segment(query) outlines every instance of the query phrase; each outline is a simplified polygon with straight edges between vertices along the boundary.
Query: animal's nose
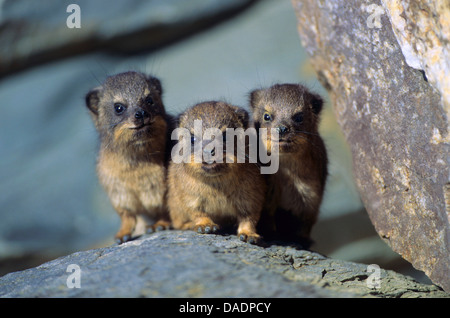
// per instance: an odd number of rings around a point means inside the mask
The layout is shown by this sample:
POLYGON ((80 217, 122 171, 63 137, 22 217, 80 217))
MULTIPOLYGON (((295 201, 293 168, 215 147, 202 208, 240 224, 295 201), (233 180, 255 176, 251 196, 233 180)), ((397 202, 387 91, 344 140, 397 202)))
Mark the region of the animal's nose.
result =
POLYGON ((280 136, 281 136, 285 134, 289 131, 288 127, 287 127, 283 125, 279 126, 276 129, 280 136))
POLYGON ((143 118, 148 116, 148 113, 144 110, 138 110, 137 112, 136 110, 135 117, 137 119, 143 119, 143 118))

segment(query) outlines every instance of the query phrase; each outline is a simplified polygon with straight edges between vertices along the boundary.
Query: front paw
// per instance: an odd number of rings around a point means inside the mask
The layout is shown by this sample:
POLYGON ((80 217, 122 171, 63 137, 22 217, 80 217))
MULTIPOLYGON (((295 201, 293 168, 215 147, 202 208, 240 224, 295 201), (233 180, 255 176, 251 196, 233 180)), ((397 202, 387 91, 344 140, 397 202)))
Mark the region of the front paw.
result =
POLYGON ((218 232, 219 228, 219 227, 217 224, 213 223, 208 223, 206 224, 199 224, 195 226, 194 230, 201 234, 213 234, 218 232))
POLYGON ((238 233, 239 239, 244 242, 246 242, 250 244, 259 245, 261 242, 261 238, 258 234, 254 233, 248 234, 242 233, 238 233))
POLYGON ((123 234, 121 233, 119 234, 120 233, 116 234, 115 239, 116 243, 120 245, 121 244, 132 240, 132 236, 131 233, 123 234))

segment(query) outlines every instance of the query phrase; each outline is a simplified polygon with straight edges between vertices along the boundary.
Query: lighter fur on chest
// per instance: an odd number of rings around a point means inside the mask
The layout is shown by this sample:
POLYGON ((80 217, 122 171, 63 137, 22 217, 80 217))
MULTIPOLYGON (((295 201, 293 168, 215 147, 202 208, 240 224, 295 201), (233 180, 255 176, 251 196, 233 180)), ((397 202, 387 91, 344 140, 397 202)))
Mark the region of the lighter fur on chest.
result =
POLYGON ((109 195, 112 203, 114 207, 119 207, 131 211, 146 211, 161 207, 163 203, 165 191, 165 170, 164 166, 154 163, 140 163, 134 166, 122 165, 107 159, 104 159, 99 162, 98 171, 100 181, 109 195))
POLYGON ((280 201, 280 205, 283 209, 297 213, 301 213, 303 209, 313 207, 320 198, 317 192, 315 185, 303 176, 303 169, 298 166, 303 163, 294 161, 294 164, 284 164, 279 170, 274 177, 276 179, 276 183, 279 188, 280 201))
POLYGON ((233 191, 233 185, 228 183, 228 184, 221 187, 220 190, 207 183, 202 183, 197 180, 196 182, 192 182, 193 187, 188 194, 189 198, 186 202, 188 208, 195 210, 204 212, 209 215, 213 215, 219 217, 223 217, 236 216, 240 199, 233 191))

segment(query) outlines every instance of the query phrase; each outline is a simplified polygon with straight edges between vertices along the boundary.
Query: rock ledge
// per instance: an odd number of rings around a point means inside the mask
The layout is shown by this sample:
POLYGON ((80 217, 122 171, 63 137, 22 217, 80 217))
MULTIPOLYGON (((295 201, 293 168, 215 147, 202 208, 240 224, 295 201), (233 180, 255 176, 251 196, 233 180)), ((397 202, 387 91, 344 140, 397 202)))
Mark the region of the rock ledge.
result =
POLYGON ((0 297, 209 297, 395 297, 449 297, 450 295, 437 286, 421 284, 406 276, 387 270, 380 269, 380 289, 369 288, 367 283, 372 280, 374 272, 368 272, 367 265, 332 259, 314 252, 297 249, 291 246, 272 245, 267 247, 254 246, 240 241, 235 236, 201 235, 188 231, 168 231, 156 233, 121 245, 79 252, 50 261, 35 268, 8 274, 0 278, 0 297), (81 272, 71 269, 71 263, 79 268, 81 272), (80 288, 75 288, 78 281, 80 288))

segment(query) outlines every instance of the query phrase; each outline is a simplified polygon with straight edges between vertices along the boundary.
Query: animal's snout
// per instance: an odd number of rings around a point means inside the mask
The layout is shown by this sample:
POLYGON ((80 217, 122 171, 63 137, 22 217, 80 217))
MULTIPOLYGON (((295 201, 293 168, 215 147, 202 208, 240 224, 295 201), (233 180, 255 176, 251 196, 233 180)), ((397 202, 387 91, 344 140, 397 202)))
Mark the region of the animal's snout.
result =
POLYGON ((136 111, 135 114, 135 118, 140 120, 145 118, 148 117, 149 117, 149 115, 146 111, 141 109, 141 110, 136 111))
POLYGON ((286 134, 289 130, 289 128, 283 125, 281 125, 277 127, 276 130, 279 134, 280 137, 286 134))

